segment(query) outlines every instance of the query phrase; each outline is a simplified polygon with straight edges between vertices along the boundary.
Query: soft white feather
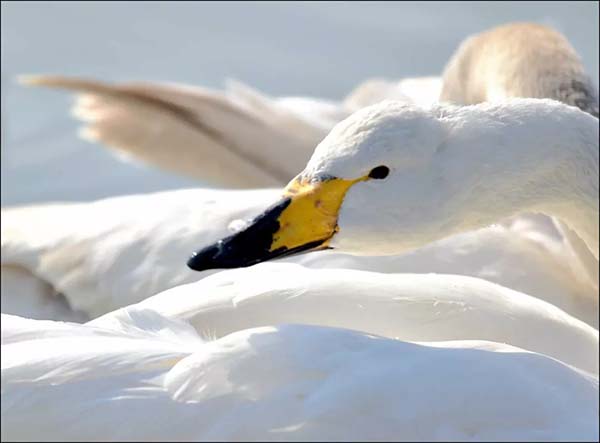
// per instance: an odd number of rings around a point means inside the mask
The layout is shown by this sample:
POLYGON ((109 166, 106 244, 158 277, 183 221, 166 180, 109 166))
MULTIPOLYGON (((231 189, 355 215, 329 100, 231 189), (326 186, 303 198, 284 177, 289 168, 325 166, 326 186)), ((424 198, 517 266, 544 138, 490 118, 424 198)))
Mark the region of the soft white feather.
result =
POLYGON ((169 317, 187 321, 207 337, 221 337, 236 330, 289 323, 298 323, 347 328, 408 341, 430 341, 475 339, 506 343, 553 357, 594 374, 598 374, 598 331, 546 302, 480 279, 455 275, 423 274, 387 274, 354 270, 336 269, 317 270, 290 263, 267 264, 222 272, 197 282, 173 288, 139 303, 105 315, 90 322, 91 325, 114 327, 114 322, 121 323, 120 316, 148 309, 169 317))
MULTIPOLYGON (((97 328, 91 325, 59 324, 60 334, 52 323, 2 315, 2 336, 17 328, 22 337, 2 345, 2 440, 294 440, 538 440, 597 439, 598 380, 550 358, 497 343, 474 341, 414 344, 347 330, 305 325, 289 325, 242 330, 207 343, 186 335, 180 341, 164 340, 155 332, 140 333, 136 318, 128 319, 134 331, 97 328)), ((184 327, 179 323, 151 313, 139 313, 156 325, 184 327)))

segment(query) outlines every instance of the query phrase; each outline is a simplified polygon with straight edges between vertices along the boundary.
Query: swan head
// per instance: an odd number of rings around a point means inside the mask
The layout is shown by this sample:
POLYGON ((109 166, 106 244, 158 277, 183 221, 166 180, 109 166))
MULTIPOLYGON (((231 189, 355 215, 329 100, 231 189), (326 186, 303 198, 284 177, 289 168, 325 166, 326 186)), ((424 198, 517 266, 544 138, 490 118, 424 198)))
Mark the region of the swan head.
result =
MULTIPOLYGON (((598 120, 576 108, 546 99, 512 99, 506 102, 459 107, 441 104, 425 109, 402 103, 387 101, 362 109, 338 124, 318 146, 306 167, 284 190, 281 200, 261 214, 242 230, 199 251, 187 263, 194 270, 241 267, 292 254, 315 249, 337 248, 346 252, 367 255, 395 254, 416 248, 456 233, 483 227, 520 212, 543 212, 550 215, 559 210, 576 223, 587 217, 576 215, 591 205, 574 207, 575 197, 586 194, 594 201, 597 212, 598 120)), ((587 244, 597 243, 597 225, 594 221, 587 244)))
POLYGON ((429 234, 439 232, 442 222, 439 201, 444 197, 430 198, 439 192, 440 183, 432 173, 432 163, 445 138, 445 127, 434 112, 398 102, 386 101, 359 111, 337 125, 317 147, 305 169, 288 184, 283 193, 282 199, 253 220, 245 229, 197 252, 187 263, 194 270, 247 266, 263 261, 303 251, 327 248, 339 248, 345 251, 366 254, 395 253, 430 241, 429 234))

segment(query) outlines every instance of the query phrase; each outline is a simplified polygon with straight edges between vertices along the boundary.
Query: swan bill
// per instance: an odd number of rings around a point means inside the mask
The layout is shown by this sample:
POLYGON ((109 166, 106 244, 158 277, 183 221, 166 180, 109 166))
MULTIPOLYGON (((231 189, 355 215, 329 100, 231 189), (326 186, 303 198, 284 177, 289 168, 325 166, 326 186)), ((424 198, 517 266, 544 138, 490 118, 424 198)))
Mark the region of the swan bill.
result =
POLYGON ((295 179, 285 188, 283 198, 256 218, 244 229, 196 252, 187 262, 188 267, 197 271, 212 269, 234 268, 250 266, 265 261, 311 250, 326 249, 328 241, 337 233, 338 213, 346 193, 352 185, 368 178, 364 177, 352 180, 328 177, 307 181, 300 177, 295 179))

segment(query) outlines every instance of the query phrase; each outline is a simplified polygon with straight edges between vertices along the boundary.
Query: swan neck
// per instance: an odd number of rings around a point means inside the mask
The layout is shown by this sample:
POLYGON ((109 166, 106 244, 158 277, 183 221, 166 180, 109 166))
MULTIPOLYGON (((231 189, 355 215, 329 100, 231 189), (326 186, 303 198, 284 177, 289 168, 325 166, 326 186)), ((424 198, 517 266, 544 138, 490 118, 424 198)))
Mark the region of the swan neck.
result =
MULTIPOLYGON (((461 153, 459 157, 471 164, 469 177, 464 177, 464 164, 452 171, 455 182, 463 181, 463 187, 468 190, 461 200, 468 208, 462 212, 471 223, 470 229, 495 223, 499 220, 523 213, 541 213, 556 217, 578 234, 598 260, 598 221, 599 211, 598 196, 598 119, 576 109, 545 100, 536 102, 550 105, 533 107, 528 113, 506 113, 500 116, 492 112, 481 115, 467 124, 463 121, 456 130, 464 133, 459 136, 461 153), (475 135, 476 139, 468 140, 467 132, 475 135), (485 128, 485 138, 481 138, 482 128, 485 128)), ((446 163, 452 165, 453 161, 448 156, 446 163)), ((456 212, 455 207, 448 210, 456 212)))

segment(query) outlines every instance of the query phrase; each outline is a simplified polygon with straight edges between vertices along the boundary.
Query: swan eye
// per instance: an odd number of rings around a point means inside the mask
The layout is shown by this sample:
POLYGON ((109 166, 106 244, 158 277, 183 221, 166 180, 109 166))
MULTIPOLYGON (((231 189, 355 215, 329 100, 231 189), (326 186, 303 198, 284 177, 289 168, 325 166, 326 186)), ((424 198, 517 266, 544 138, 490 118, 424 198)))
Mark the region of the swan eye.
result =
POLYGON ((390 171, 388 167, 383 165, 374 168, 371 170, 368 176, 373 179, 383 179, 387 177, 390 171))

